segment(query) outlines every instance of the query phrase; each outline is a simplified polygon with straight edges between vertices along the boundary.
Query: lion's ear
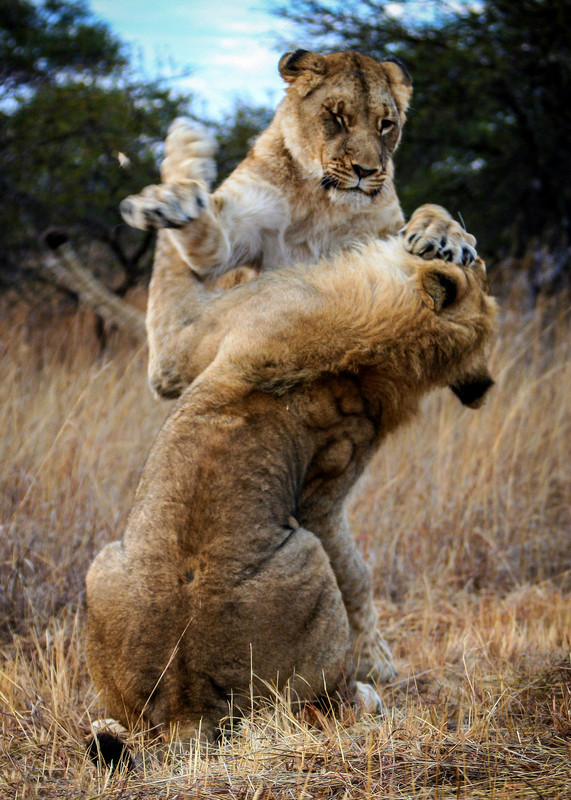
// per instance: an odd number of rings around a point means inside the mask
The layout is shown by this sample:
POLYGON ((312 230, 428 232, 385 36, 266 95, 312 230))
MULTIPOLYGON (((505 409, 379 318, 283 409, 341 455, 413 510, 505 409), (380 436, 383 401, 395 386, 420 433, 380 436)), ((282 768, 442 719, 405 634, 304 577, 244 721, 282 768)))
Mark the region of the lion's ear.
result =
POLYGON ((458 291, 458 286, 457 281, 452 274, 440 268, 434 267, 424 267, 420 272, 418 278, 420 291, 423 302, 431 309, 438 313, 443 309, 450 305, 455 301, 458 291))
POLYGON ((295 84, 301 95, 304 96, 321 83, 325 70, 325 60, 323 56, 307 50, 299 49, 295 51, 285 53, 281 58, 278 65, 278 69, 282 78, 289 84, 295 84))
POLYGON ((380 62, 384 69, 389 79, 392 90, 398 105, 400 113, 404 114, 408 107, 412 93, 412 78, 406 66, 398 59, 389 57, 380 62))

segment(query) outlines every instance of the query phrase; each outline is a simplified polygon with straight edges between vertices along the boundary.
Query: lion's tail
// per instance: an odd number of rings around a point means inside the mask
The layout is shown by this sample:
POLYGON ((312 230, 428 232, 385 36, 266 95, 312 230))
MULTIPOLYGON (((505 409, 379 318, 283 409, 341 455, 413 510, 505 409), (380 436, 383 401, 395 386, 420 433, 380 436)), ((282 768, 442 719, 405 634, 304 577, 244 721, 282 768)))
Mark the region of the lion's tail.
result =
POLYGON ((135 761, 127 745, 124 740, 127 735, 127 730, 116 721, 112 719, 93 720, 91 734, 86 741, 87 753, 94 764, 99 764, 113 773, 117 771, 131 771, 135 769, 135 761))
POLYGON ((166 141, 165 158, 161 165, 161 179, 163 183, 184 183, 191 180, 197 180, 205 182, 209 189, 216 176, 216 165, 214 159, 216 148, 216 143, 204 126, 187 118, 179 117, 174 119, 169 128, 166 141))

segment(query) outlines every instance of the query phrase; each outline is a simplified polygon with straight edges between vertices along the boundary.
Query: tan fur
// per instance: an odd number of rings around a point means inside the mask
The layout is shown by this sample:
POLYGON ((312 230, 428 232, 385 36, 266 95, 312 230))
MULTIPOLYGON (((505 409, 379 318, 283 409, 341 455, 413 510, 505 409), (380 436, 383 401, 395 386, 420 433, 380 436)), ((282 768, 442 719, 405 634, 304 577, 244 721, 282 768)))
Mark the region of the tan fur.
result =
POLYGON ((345 524, 343 501, 384 437, 414 415, 421 397, 435 387, 454 383, 483 369, 494 323, 495 303, 488 295, 483 264, 467 270, 439 261, 428 262, 405 252, 400 238, 368 243, 316 265, 271 272, 220 295, 223 312, 207 346, 212 362, 183 394, 159 434, 148 459, 122 541, 107 546, 94 560, 87 577, 87 653, 91 673, 110 713, 127 725, 143 715, 153 724, 179 724, 181 736, 211 737, 227 713, 231 696, 237 711, 247 703, 253 674, 255 694, 267 695, 272 684, 281 689, 288 680, 303 699, 355 688, 355 679, 388 679, 393 673, 389 650, 377 631, 368 573, 345 524))
MULTIPOLYGON (((208 189, 214 172, 213 145, 204 131, 177 119, 169 131, 161 185, 147 187, 141 194, 127 198, 121 208, 124 218, 135 227, 171 228, 160 231, 147 312, 150 383, 159 395, 176 397, 204 368, 197 351, 207 348, 213 321, 227 311, 228 304, 219 291, 205 291, 191 276, 189 270, 200 276, 210 290, 218 277, 246 264, 249 270, 225 278, 225 288, 264 271, 298 263, 311 264, 373 236, 384 238, 398 232, 404 220, 394 186, 392 155, 398 145, 413 85, 399 64, 379 61, 351 52, 320 55, 300 50, 283 56, 278 67, 289 88, 270 125, 259 137, 247 157, 211 196, 208 189)), ((463 264, 475 260, 474 240, 439 206, 424 206, 416 215, 416 232, 406 234, 406 248, 427 258, 440 256, 463 264)))

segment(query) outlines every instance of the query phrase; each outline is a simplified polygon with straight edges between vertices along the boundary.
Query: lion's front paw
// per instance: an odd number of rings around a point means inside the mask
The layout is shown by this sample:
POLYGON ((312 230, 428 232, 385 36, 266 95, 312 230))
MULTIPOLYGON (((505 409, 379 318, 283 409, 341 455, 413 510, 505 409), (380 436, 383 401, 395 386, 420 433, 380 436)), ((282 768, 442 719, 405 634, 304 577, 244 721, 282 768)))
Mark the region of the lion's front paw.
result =
POLYGON ((357 664, 356 676, 358 681, 367 681, 371 680, 377 683, 387 683, 396 677, 397 673, 389 646, 378 630, 375 630, 372 636, 361 642, 356 656, 357 664))
POLYGON ((209 197, 206 185, 198 180, 179 184, 164 184, 147 186, 140 194, 130 196, 121 202, 120 207, 121 215, 126 222, 133 227, 144 230, 162 228, 181 228, 199 216, 208 205, 209 197))
POLYGON ((384 707, 380 696, 372 685, 358 681, 356 681, 355 688, 355 704, 360 714, 384 714, 384 707))
POLYGON ((475 237, 465 231, 450 215, 443 207, 435 205, 424 205, 415 211, 408 223, 399 232, 404 242, 404 246, 407 251, 428 260, 437 258, 464 266, 470 266, 474 264, 477 258, 476 243, 475 237))

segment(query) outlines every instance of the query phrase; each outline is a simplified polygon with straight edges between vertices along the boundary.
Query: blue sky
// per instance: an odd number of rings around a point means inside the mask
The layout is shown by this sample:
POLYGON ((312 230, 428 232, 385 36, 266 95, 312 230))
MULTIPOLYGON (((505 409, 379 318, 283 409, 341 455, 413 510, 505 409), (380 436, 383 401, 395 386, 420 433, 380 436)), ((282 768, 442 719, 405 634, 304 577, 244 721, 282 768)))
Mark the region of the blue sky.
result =
POLYGON ((158 64, 162 64, 161 74, 174 75, 186 67, 193 67, 192 75, 176 82, 176 86, 194 92, 198 100, 193 107, 194 112, 216 117, 232 107, 235 95, 254 102, 275 106, 283 95, 283 84, 277 72, 280 50, 278 40, 292 40, 288 23, 270 14, 266 0, 206 0, 91 0, 90 6, 97 17, 106 22, 121 39, 132 46, 136 65, 139 55, 148 72, 155 75, 158 64))

